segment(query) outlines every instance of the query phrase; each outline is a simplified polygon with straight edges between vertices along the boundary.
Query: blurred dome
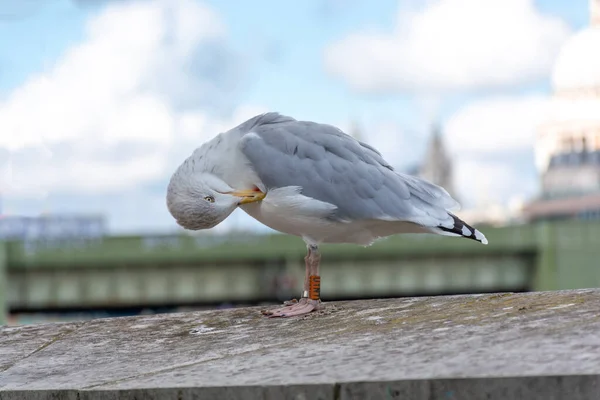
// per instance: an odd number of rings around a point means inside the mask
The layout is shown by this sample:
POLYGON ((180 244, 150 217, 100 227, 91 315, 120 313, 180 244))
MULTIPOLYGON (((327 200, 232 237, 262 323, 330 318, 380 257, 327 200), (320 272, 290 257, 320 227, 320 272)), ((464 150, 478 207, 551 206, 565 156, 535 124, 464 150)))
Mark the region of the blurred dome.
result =
POLYGON ((558 92, 590 88, 600 88, 600 26, 594 25, 583 30, 574 35, 563 47, 560 53, 554 68, 552 79, 554 90, 558 92))
MULTIPOLYGON (((575 129, 576 126, 585 127, 592 121, 596 127, 600 120, 600 96, 585 96, 577 97, 555 96, 551 99, 548 115, 546 119, 546 123, 571 123, 575 129)), ((600 79, 596 87, 600 87, 600 79)))

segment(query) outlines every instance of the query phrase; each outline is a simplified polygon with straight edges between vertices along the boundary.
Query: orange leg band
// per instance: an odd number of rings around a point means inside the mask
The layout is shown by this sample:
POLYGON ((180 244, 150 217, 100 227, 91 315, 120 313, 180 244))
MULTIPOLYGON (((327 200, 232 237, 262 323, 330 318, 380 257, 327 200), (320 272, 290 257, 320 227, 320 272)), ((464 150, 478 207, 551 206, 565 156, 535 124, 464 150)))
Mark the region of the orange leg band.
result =
POLYGON ((313 275, 309 275, 309 298, 312 300, 320 300, 320 276, 313 275))

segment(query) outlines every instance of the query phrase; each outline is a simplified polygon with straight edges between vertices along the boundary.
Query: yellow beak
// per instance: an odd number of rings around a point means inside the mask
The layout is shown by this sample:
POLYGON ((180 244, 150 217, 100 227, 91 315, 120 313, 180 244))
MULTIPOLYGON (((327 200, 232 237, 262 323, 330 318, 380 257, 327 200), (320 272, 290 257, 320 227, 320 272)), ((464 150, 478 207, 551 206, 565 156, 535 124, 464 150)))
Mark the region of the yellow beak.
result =
POLYGON ((228 193, 231 195, 236 196, 241 198, 239 204, 246 204, 259 201, 265 198, 266 194, 258 190, 238 190, 228 193))

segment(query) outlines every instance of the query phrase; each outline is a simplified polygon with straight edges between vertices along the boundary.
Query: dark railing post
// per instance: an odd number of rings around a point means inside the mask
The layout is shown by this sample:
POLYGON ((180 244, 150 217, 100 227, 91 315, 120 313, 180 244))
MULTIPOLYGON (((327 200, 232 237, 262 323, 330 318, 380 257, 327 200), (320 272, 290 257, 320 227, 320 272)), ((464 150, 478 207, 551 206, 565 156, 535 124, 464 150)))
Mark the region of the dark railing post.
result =
POLYGON ((544 221, 537 224, 537 229, 536 233, 538 246, 538 252, 536 264, 536 269, 533 290, 538 291, 542 291, 555 290, 559 288, 561 284, 557 281, 556 260, 556 247, 555 222, 544 221))

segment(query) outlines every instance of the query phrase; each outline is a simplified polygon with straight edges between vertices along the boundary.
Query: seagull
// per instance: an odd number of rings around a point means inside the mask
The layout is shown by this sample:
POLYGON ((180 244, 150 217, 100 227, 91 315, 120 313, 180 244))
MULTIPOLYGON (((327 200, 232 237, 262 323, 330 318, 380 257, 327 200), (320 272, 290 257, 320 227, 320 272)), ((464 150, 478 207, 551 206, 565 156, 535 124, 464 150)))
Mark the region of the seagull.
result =
POLYGON ((188 230, 210 229, 222 222, 238 207, 255 219, 276 231, 301 237, 306 245, 304 286, 300 299, 287 302, 280 308, 262 311, 267 317, 293 317, 325 309, 320 297, 321 282, 319 270, 321 257, 319 246, 324 243, 347 243, 368 246, 380 238, 403 233, 428 233, 467 238, 486 244, 487 240, 483 234, 450 212, 460 207, 444 188, 419 178, 396 171, 375 148, 348 135, 332 125, 300 120, 274 112, 269 112, 253 117, 228 131, 219 134, 196 149, 173 173, 167 188, 166 201, 169 212, 179 225, 188 230))

